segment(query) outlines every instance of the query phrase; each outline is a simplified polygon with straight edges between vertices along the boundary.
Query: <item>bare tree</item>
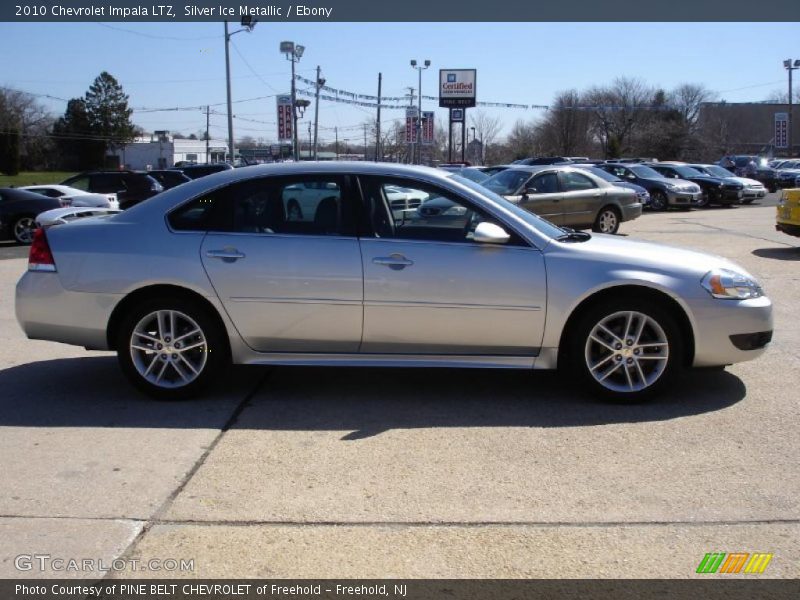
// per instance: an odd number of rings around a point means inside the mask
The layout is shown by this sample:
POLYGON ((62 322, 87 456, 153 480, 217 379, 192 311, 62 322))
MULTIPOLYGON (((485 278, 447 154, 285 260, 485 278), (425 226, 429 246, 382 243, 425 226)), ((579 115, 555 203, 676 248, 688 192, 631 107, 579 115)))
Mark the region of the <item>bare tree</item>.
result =
POLYGON ((475 138, 479 140, 481 144, 481 163, 485 162, 487 148, 492 145, 502 129, 502 119, 499 117, 492 117, 482 110, 471 111, 469 122, 471 127, 475 128, 475 138))

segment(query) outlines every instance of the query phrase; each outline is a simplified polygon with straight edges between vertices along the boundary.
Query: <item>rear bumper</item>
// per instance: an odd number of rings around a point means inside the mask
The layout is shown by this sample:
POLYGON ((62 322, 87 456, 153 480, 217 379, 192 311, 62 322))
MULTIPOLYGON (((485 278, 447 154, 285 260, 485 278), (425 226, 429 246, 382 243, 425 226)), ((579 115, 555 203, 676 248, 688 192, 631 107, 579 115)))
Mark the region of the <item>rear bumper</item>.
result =
POLYGON ((637 202, 637 203, 626 205, 621 207, 622 211, 622 222, 633 220, 641 216, 643 209, 643 205, 637 202))
POLYGON ((781 222, 777 222, 775 226, 776 230, 796 237, 800 237, 800 225, 785 223, 781 222))
POLYGON ((74 292, 63 289, 57 273, 37 272, 27 271, 16 285, 15 309, 17 321, 28 338, 46 340, 86 347, 87 349, 102 350, 108 349, 106 329, 113 308, 122 297, 118 295, 74 292))

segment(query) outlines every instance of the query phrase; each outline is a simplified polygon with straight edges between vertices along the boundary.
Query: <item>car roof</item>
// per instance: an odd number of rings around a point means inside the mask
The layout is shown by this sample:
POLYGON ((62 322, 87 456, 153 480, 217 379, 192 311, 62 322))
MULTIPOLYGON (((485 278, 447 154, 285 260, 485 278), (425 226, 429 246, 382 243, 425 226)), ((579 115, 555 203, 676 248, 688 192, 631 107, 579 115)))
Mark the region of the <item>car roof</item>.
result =
POLYGON ((35 192, 19 188, 11 187, 2 187, 0 190, 0 194, 7 195, 11 197, 17 196, 19 199, 52 200, 54 199, 35 192))

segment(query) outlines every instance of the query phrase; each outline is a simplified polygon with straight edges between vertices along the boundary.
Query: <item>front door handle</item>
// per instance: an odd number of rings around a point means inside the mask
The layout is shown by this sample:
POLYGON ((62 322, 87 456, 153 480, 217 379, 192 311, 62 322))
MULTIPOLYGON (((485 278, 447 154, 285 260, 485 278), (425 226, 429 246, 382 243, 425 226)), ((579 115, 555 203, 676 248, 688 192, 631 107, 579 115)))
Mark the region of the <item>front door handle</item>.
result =
POLYGON ((413 261, 400 254, 393 254, 386 257, 376 257, 372 259, 373 264, 387 266, 394 270, 400 270, 415 263, 413 261))
POLYGON ((226 262, 232 262, 246 257, 246 255, 234 248, 223 248, 225 249, 209 250, 205 253, 207 257, 212 258, 221 259, 226 262))

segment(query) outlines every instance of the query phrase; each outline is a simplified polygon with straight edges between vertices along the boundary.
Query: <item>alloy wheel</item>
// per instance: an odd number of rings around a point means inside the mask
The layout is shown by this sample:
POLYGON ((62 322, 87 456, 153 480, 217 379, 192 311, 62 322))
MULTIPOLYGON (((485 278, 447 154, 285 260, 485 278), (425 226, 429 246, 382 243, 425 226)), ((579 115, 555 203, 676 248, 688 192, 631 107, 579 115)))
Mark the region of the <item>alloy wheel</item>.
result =
POLYGON ((32 243, 36 225, 35 220, 31 217, 23 217, 16 221, 13 230, 14 237, 17 242, 23 244, 28 244, 32 243))
POLYGON ((615 392, 639 392, 653 385, 663 374, 667 366, 669 358, 669 343, 664 330, 655 319, 641 312, 635 311, 619 311, 602 318, 591 330, 585 344, 585 362, 589 372, 596 382, 608 390, 615 392))
POLYGON ((208 357, 208 345, 205 334, 196 321, 184 313, 176 310, 157 310, 146 315, 138 322, 132 332, 129 343, 130 354, 134 366, 139 375, 150 384, 166 389, 184 387, 199 377, 206 365, 208 357))
POLYGON ((618 230, 619 224, 619 220, 615 211, 611 209, 605 209, 599 216, 597 222, 599 231, 602 233, 607 233, 614 234, 618 230))

